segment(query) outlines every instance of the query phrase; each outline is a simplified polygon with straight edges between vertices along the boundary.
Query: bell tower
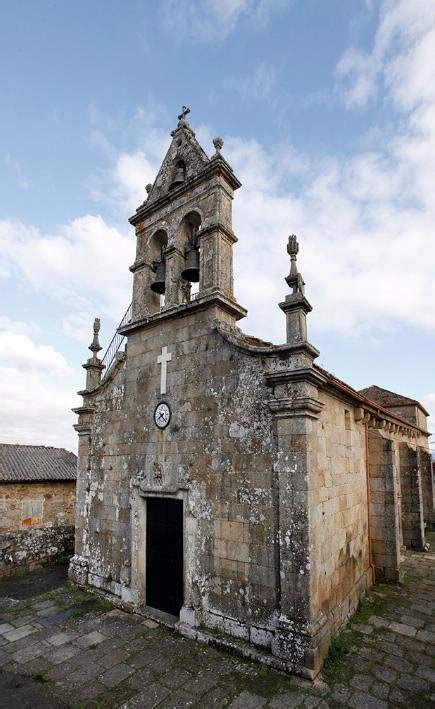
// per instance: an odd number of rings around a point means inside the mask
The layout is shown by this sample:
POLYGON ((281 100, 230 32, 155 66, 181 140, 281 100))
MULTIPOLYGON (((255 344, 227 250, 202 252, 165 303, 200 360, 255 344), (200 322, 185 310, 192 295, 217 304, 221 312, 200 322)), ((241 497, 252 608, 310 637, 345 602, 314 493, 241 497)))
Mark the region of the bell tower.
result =
POLYGON ((133 287, 132 324, 172 314, 174 310, 204 307, 209 303, 216 304, 236 321, 247 313, 235 300, 233 292, 233 245, 238 241, 232 229, 232 203, 234 191, 242 185, 222 155, 223 139, 214 138, 215 153, 210 159, 200 145, 186 117, 191 110, 183 105, 176 128, 171 133, 172 141, 154 182, 146 187, 147 197, 129 220, 136 230, 137 245, 135 262, 130 269, 134 273, 133 287), (192 293, 192 284, 198 284, 196 293, 192 293))

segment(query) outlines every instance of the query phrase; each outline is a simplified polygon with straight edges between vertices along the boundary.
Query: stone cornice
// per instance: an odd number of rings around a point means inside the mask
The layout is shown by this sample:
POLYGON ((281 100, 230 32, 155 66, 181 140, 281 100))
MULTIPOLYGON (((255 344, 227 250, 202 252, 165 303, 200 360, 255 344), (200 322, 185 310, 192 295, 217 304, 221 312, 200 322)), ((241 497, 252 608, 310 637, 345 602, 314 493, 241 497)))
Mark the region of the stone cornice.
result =
POLYGON ((95 408, 90 406, 80 406, 82 407, 77 407, 72 409, 72 412, 78 415, 85 414, 91 414, 95 412, 95 408))
POLYGON ((90 425, 77 423, 73 425, 74 430, 80 435, 90 435, 91 433, 91 429, 90 425))
POLYGON ((101 392, 114 377, 119 368, 119 365, 125 361, 126 357, 126 353, 123 351, 117 353, 115 360, 112 365, 106 373, 104 377, 96 387, 90 390, 84 390, 77 392, 79 395, 84 396, 94 395, 101 392))
POLYGON ((303 367, 305 368, 276 370, 276 371, 265 373, 266 382, 269 386, 273 386, 289 382, 297 382, 301 381, 308 382, 316 386, 321 386, 326 382, 326 378, 314 369, 310 367, 303 367))
POLYGON ((136 213, 128 220, 134 227, 141 221, 155 212, 161 210, 164 206, 201 183, 209 180, 212 176, 222 174, 234 190, 240 187, 241 183, 235 175, 232 169, 222 156, 216 156, 216 158, 211 159, 207 165, 196 175, 185 182, 179 187, 172 190, 151 203, 148 207, 146 202, 137 209, 136 213))
POLYGON ((271 399, 267 402, 270 409, 274 414, 276 418, 287 418, 305 416, 309 418, 317 418, 323 409, 325 404, 311 397, 300 397, 295 399, 286 398, 276 399, 271 399))
POLYGON ((81 366, 86 370, 91 370, 93 369, 99 371, 104 369, 105 365, 100 361, 92 361, 92 358, 85 363, 81 366))
POLYGON ((238 239, 233 231, 227 227, 221 222, 214 222, 200 229, 198 236, 199 240, 201 240, 201 237, 213 232, 218 231, 224 234, 228 241, 233 244, 237 243, 238 239))
POLYGON ((279 303, 279 308, 285 312, 298 309, 302 309, 306 314, 312 311, 312 307, 311 305, 304 295, 298 293, 294 294, 291 294, 287 296, 285 301, 279 303))
MULTIPOLYGON (((240 330, 240 335, 232 330, 234 329, 217 322, 215 328, 222 337, 240 350, 254 355, 265 356, 274 356, 284 354, 299 354, 305 352, 314 358, 318 356, 319 352, 315 347, 308 343, 288 344, 275 345, 267 343, 257 345, 250 344, 243 340, 244 335, 240 330)), ((280 370, 285 372, 288 370, 280 370)))
POLYGON ((129 268, 130 272, 134 273, 139 270, 144 268, 148 268, 152 271, 152 266, 151 262, 146 259, 137 259, 129 268))
POLYGON ((146 484, 142 481, 136 480, 138 479, 133 479, 131 484, 133 488, 137 488, 139 496, 143 497, 152 496, 173 496, 180 492, 186 491, 189 489, 189 485, 187 483, 183 485, 183 484, 165 487, 159 486, 151 486, 146 484))
POLYGON ((219 291, 216 290, 208 294, 203 295, 190 302, 173 307, 150 316, 130 323, 117 330, 121 335, 127 335, 136 330, 153 326, 157 323, 166 320, 178 318, 199 310, 203 310, 213 305, 217 305, 237 319, 245 317, 247 313, 246 309, 241 306, 234 300, 229 298, 219 291))

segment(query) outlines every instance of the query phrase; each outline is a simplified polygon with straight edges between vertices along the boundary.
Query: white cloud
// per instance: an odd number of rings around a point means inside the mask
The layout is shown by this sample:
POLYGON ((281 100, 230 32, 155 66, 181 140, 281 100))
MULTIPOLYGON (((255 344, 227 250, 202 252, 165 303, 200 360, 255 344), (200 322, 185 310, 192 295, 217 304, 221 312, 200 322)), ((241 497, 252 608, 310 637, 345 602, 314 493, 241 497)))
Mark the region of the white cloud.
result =
POLYGON ((337 74, 339 81, 343 82, 343 97, 347 106, 362 106, 375 97, 382 81, 397 106, 403 109, 411 110, 422 102, 435 100, 435 73, 433 69, 433 58, 435 54, 435 3, 431 0, 395 0, 384 0, 381 6, 380 21, 371 51, 366 51, 353 47, 347 49, 337 66, 337 74))
POLYGON ((21 372, 27 372, 31 370, 45 370, 52 372, 56 375, 61 375, 70 374, 72 371, 64 357, 50 345, 43 345, 35 344, 28 335, 11 332, 7 331, 0 331, 0 362, 6 365, 13 365, 20 368, 21 372))
POLYGON ((345 85, 343 96, 345 102, 348 107, 363 106, 367 104, 369 100, 376 96, 377 88, 377 77, 379 69, 379 62, 376 56, 372 56, 358 49, 351 47, 345 52, 337 66, 337 76, 345 85))
POLYGON ((289 0, 203 0, 199 2, 195 0, 161 0, 161 13, 164 28, 177 40, 189 39, 200 42, 215 41, 222 41, 232 34, 241 20, 246 18, 254 28, 262 29, 266 26, 272 13, 287 8, 290 4, 289 0))
POLYGON ((93 333, 92 329, 93 317, 96 314, 89 311, 80 311, 68 314, 62 321, 62 329, 65 334, 72 339, 84 345, 89 345, 92 339, 93 333))
POLYGON ((14 333, 31 335, 37 333, 41 330, 38 325, 34 323, 28 323, 21 321, 16 321, 9 318, 8 316, 0 315, 0 331, 5 330, 14 333))
POLYGON ((31 370, 24 373, 18 366, 0 366, 0 399, 3 403, 0 412, 1 442, 49 445, 66 447, 70 450, 77 451, 77 436, 72 427, 76 420, 75 415, 70 411, 71 407, 79 405, 79 401, 74 396, 74 390, 78 388, 70 378, 60 377, 44 371, 31 370))
MULTIPOLYGON (((318 328, 356 335, 406 325, 435 329, 435 311, 426 305, 435 301, 435 285, 431 265, 435 259, 433 229, 435 194, 431 187, 435 166, 435 109, 431 99, 433 92, 428 83, 435 83, 434 73, 419 90, 419 62, 425 61, 432 34, 433 4, 419 0, 415 3, 384 3, 372 53, 362 54, 356 49, 346 55, 364 80, 368 71, 370 86, 357 88, 358 95, 377 94, 373 85, 384 74, 386 91, 383 97, 401 111, 407 110, 399 90, 402 80, 409 85, 415 110, 405 115, 395 136, 375 149, 342 159, 333 158, 313 164, 289 145, 266 149, 254 140, 226 138, 224 152, 244 184, 234 203, 235 228, 241 237, 236 249, 237 288, 240 300, 250 308, 249 325, 261 334, 277 340, 283 332, 282 315, 273 305, 285 295, 284 277, 288 266, 285 250, 286 237, 290 231, 297 231, 301 241, 301 265, 315 310, 310 320, 318 328), (288 185, 292 177, 298 177, 298 187, 288 185)), ((137 200, 145 181, 154 177, 164 152, 151 154, 152 143, 146 140, 142 149, 113 158, 107 178, 113 185, 104 191, 116 196, 117 203, 137 200)), ((208 129, 203 127, 197 131, 200 140, 211 139, 208 129)), ((238 88, 248 92, 249 84, 242 83, 238 88)), ((232 11, 242 12, 241 6, 235 4, 232 11)), ((166 139, 159 134, 159 149, 166 139)))
POLYGON ((312 165, 302 190, 296 194, 275 184, 284 177, 277 160, 258 145, 228 140, 226 155, 245 184, 236 198, 233 212, 236 232, 241 238, 235 249, 237 276, 235 280, 240 300, 250 308, 250 326, 259 334, 276 340, 279 332, 284 333, 283 317, 274 305, 287 291, 283 280, 289 266, 285 250, 286 235, 293 231, 299 235, 301 243, 300 266, 307 283, 307 294, 315 309, 310 321, 318 328, 349 333, 371 332, 406 324, 435 330, 435 310, 426 305, 435 301, 433 270, 435 255, 431 213, 408 205, 398 206, 393 164, 379 162, 373 154, 356 156, 354 160, 344 163, 335 161, 316 173, 312 165), (380 178, 385 170, 385 180, 380 178))
POLYGON ((129 217, 144 200, 146 196, 145 185, 154 181, 156 173, 156 163, 152 164, 142 149, 132 153, 125 152, 115 157, 111 166, 108 170, 102 171, 93 176, 90 195, 95 201, 108 204, 118 211, 121 209, 129 217))
MULTIPOLYGON (((288 233, 297 232, 301 245, 299 265, 307 284, 307 296, 315 309, 308 319, 314 345, 316 330, 336 331, 349 336, 371 334, 405 325, 435 331, 435 280, 432 273, 435 260, 435 193, 432 186, 435 167, 435 75, 425 69, 433 40, 431 19, 435 5, 418 0, 414 3, 385 3, 372 53, 347 55, 349 71, 341 69, 342 76, 355 76, 356 84, 348 86, 347 104, 361 104, 376 97, 380 79, 384 87, 383 98, 398 111, 396 136, 370 150, 347 157, 311 162, 288 145, 265 148, 257 142, 234 137, 225 139, 224 154, 244 184, 234 202, 234 228, 240 239, 235 248, 236 287, 239 301, 250 309, 245 329, 275 342, 284 340, 284 316, 277 306, 288 291, 284 278, 290 268, 285 246, 288 233)), ((127 268, 134 259, 134 235, 111 226, 100 217, 87 215, 48 234, 21 223, 0 222, 0 272, 17 273, 34 288, 59 298, 72 309, 63 322, 64 333, 87 344, 93 312, 118 320, 130 298, 132 277, 127 268)), ((131 151, 117 152, 109 142, 97 141, 111 163, 94 184, 94 197, 110 201, 118 213, 133 209, 143 200, 145 182, 153 181, 169 138, 149 123, 142 145, 131 151)), ((40 374, 33 385, 36 393, 41 397, 43 386, 40 374)), ((196 131, 201 140, 211 138, 205 126, 196 131)), ((425 404, 434 412, 435 404, 430 397, 425 404)), ((27 391, 20 393, 24 412, 27 391)), ((5 390, 3 386, 9 401, 13 396, 13 389, 5 390)), ((53 385, 48 381, 48 398, 53 385)))
POLYGON ((134 258, 134 234, 123 233, 108 224, 99 216, 86 215, 60 227, 54 234, 44 233, 34 227, 20 222, 0 221, 0 265, 38 291, 60 300, 76 310, 87 311, 98 309, 116 320, 125 309, 131 294, 131 280, 128 268, 134 258))
POLYGON ((74 417, 70 410, 73 405, 78 405, 78 399, 74 394, 81 373, 75 373, 63 355, 48 344, 39 344, 21 330, 32 332, 31 324, 13 322, 2 316, 0 320, 0 400, 3 404, 0 408, 1 442, 14 442, 61 446, 66 446, 71 450, 77 449, 76 436, 72 429, 74 417))

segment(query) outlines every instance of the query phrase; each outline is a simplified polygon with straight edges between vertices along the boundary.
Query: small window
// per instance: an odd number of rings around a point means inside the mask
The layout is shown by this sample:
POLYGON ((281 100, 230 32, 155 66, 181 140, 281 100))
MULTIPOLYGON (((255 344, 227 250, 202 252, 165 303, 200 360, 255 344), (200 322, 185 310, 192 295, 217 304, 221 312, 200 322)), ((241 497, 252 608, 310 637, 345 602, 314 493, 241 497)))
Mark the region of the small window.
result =
POLYGON ((350 430, 351 428, 351 415, 349 410, 345 410, 344 412, 345 422, 345 428, 346 430, 350 430))

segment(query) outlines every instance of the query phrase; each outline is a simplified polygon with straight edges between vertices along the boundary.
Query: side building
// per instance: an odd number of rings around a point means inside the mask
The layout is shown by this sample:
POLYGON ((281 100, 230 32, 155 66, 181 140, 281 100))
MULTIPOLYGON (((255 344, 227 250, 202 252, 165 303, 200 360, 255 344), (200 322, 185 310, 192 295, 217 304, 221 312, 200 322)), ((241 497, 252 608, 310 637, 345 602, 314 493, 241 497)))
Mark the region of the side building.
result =
POLYGON ((313 678, 319 672, 333 634, 346 621, 373 580, 400 581, 403 545, 423 550, 425 543, 423 489, 426 484, 428 436, 425 415, 414 422, 351 388, 315 363, 320 353, 308 340, 306 319, 312 308, 297 264, 298 242, 293 234, 288 241, 289 270, 285 297, 279 305, 286 319, 286 341, 278 346, 244 334, 236 324, 247 312, 235 299, 233 284, 233 249, 238 241, 232 226, 233 193, 242 185, 222 155, 223 140, 214 139, 215 155, 207 157, 182 111, 166 156, 147 197, 130 220, 137 233, 131 305, 106 356, 100 361, 99 320, 95 323, 82 406, 76 409, 79 450, 75 555, 70 566, 70 579, 117 594, 127 606, 160 618, 164 612, 184 635, 237 645, 242 652, 261 652, 277 667, 313 678), (115 349, 125 337, 125 351, 115 349))
POLYGON ((34 445, 0 444, 0 578, 12 575, 25 569, 32 569, 39 565, 53 561, 60 556, 72 552, 74 544, 75 499, 77 469, 77 458, 75 454, 59 448, 34 445))

